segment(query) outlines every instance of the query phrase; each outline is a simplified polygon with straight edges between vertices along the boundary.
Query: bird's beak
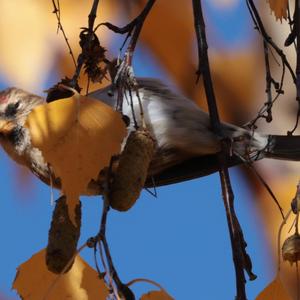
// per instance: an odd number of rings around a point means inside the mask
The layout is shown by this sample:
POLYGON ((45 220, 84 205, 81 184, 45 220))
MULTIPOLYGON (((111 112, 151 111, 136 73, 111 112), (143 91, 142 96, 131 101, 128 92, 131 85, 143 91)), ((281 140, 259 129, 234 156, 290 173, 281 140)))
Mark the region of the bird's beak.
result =
POLYGON ((0 120, 0 133, 4 135, 6 135, 10 133, 14 127, 14 124, 10 121, 4 120, 0 120))

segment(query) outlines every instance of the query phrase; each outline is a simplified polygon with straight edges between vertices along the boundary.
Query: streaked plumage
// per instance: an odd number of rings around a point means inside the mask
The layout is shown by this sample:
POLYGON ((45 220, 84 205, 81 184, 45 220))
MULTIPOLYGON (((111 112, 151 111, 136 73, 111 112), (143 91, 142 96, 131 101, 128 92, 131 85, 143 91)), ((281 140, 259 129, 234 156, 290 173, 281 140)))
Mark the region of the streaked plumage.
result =
MULTIPOLYGON (((138 80, 140 97, 144 113, 144 118, 147 126, 157 141, 157 152, 149 168, 147 186, 153 185, 152 176, 156 185, 168 184, 205 175, 218 170, 216 154, 220 149, 220 138, 213 133, 210 127, 210 122, 208 114, 201 110, 194 102, 175 92, 158 80, 142 78, 138 80)), ((0 92, 0 142, 7 153, 17 162, 26 166, 43 181, 49 184, 51 171, 39 150, 31 146, 29 132, 24 126, 25 118, 35 106, 44 103, 44 99, 16 88, 10 88, 0 92)), ((229 164, 233 165, 241 162, 238 156, 253 160, 268 157, 280 159, 300 160, 300 136, 294 136, 288 137, 270 136, 249 131, 231 124, 223 123, 223 135, 231 139, 233 155, 229 164)), ((129 131, 134 129, 134 119, 141 125, 140 109, 137 96, 132 91, 132 101, 127 91, 123 103, 123 113, 130 118, 129 131), (133 107, 134 117, 132 113, 131 103, 133 107)), ((112 106, 116 106, 117 94, 110 86, 92 93, 90 95, 112 106)), ((101 194, 103 179, 100 175, 98 182, 91 181, 86 194, 101 194)), ((53 176, 52 180, 55 186, 59 187, 60 183, 59 179, 53 176)))

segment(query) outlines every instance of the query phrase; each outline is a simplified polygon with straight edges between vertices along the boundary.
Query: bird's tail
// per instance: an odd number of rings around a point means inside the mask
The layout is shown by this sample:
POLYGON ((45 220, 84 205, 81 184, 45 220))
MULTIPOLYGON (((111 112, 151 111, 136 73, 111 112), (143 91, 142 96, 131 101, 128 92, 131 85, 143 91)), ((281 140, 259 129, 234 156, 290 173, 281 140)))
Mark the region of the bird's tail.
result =
POLYGON ((268 158, 296 161, 300 161, 300 136, 298 135, 283 136, 277 135, 269 135, 268 138, 268 142, 267 146, 263 151, 264 156, 268 158))
MULTIPOLYGON (((241 152, 236 151, 232 156, 228 157, 227 166, 230 167, 243 164, 247 161, 255 161, 264 158, 270 158, 295 161, 300 161, 300 136, 288 136, 268 135, 258 134, 259 133, 250 136, 247 148, 251 147, 253 151, 250 157, 246 156, 249 160, 244 158, 243 154, 246 151, 244 142, 240 145, 235 145, 235 149, 241 152)), ((206 155, 193 157, 184 161, 178 161, 176 164, 176 155, 175 153, 173 164, 156 172, 156 168, 152 166, 150 169, 155 171, 149 174, 145 186, 149 187, 171 184, 209 175, 219 170, 219 164, 217 154, 206 155)), ((160 167, 164 160, 159 155, 157 161, 160 167)), ((165 152, 162 157, 166 156, 165 152)), ((155 166, 155 161, 152 162, 155 166)))
POLYGON ((232 139, 232 145, 233 153, 240 157, 241 159, 249 162, 259 160, 263 158, 271 158, 276 159, 296 161, 300 161, 300 135, 269 135, 257 132, 250 131, 243 128, 235 127, 231 125, 226 124, 225 130, 227 134, 232 139))

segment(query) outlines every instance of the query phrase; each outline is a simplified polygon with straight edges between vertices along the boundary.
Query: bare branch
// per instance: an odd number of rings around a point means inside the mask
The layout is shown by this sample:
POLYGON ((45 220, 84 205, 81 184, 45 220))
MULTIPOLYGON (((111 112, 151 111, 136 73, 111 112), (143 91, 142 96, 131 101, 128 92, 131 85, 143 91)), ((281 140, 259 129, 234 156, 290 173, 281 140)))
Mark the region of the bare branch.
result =
POLYGON ((108 22, 102 23, 97 26, 96 29, 100 26, 103 25, 107 27, 114 32, 119 34, 123 34, 127 33, 130 37, 132 34, 132 38, 131 38, 127 49, 126 54, 128 60, 128 64, 131 65, 131 59, 141 30, 143 26, 145 20, 152 8, 156 0, 148 0, 148 1, 145 6, 141 13, 134 19, 124 27, 119 27, 112 24, 108 22))
POLYGON ((213 130, 217 135, 222 136, 220 120, 216 103, 216 100, 212 82, 209 63, 207 49, 208 51, 208 47, 206 39, 205 26, 203 15, 202 13, 201 0, 193 0, 194 22, 195 30, 197 38, 198 48, 198 59, 199 59, 197 72, 198 76, 197 81, 200 75, 203 75, 203 79, 207 100, 211 122, 213 130))
POLYGON ((269 51, 267 43, 264 41, 263 40, 264 52, 265 59, 266 77, 266 84, 267 102, 266 104, 267 108, 267 114, 266 118, 267 122, 271 122, 273 118, 272 117, 272 89, 271 91, 273 79, 271 73, 269 59, 269 51))
POLYGON ((109 279, 107 284, 111 291, 114 295, 116 299, 119 299, 119 295, 122 295, 122 299, 127 300, 134 300, 135 297, 128 285, 122 283, 113 262, 108 243, 106 237, 106 227, 108 214, 110 207, 110 186, 112 171, 113 158, 112 158, 104 185, 103 200, 103 206, 100 227, 99 231, 96 236, 89 239, 86 244, 91 248, 94 248, 94 254, 98 244, 102 263, 105 271, 105 273, 101 272, 98 265, 96 265, 99 277, 105 279, 105 277, 109 279), (104 251, 101 250, 103 246, 104 251))
POLYGON ((247 7, 257 30, 260 32, 263 38, 264 55, 266 72, 266 86, 267 100, 259 111, 256 117, 250 122, 246 125, 250 128, 256 128, 256 123, 259 119, 264 118, 268 122, 272 122, 272 109, 274 102, 278 99, 280 95, 284 93, 282 88, 285 76, 285 68, 287 67, 290 72, 294 82, 296 83, 296 78, 294 73, 283 51, 275 43, 267 33, 264 27, 264 25, 256 8, 252 0, 246 0, 247 7), (276 58, 272 51, 273 48, 279 57, 280 57, 282 65, 282 73, 280 83, 279 83, 272 77, 269 59, 269 51, 271 53, 275 61, 277 62, 276 58), (273 86, 276 92, 276 96, 272 99, 272 88, 273 86))
POLYGON ((237 300, 246 300, 245 281, 244 269, 248 272, 250 279, 255 279, 255 276, 252 272, 252 266, 250 258, 245 249, 247 244, 244 239, 243 234, 234 210, 234 196, 231 185, 227 164, 228 157, 230 152, 230 143, 223 134, 218 112, 211 76, 207 51, 208 47, 206 38, 205 25, 202 10, 201 0, 193 0, 194 24, 198 45, 198 61, 197 82, 201 74, 202 76, 209 110, 212 129, 216 135, 222 138, 221 145, 221 151, 218 156, 219 164, 219 171, 222 189, 222 192, 229 230, 236 276, 237 300))
POLYGON ((256 26, 255 28, 260 32, 264 40, 274 49, 276 53, 280 56, 283 63, 288 69, 293 79, 294 83, 296 83, 296 76, 282 49, 279 47, 277 45, 267 33, 265 29, 264 25, 257 10, 255 5, 252 0, 246 0, 246 3, 249 9, 252 18, 256 26))

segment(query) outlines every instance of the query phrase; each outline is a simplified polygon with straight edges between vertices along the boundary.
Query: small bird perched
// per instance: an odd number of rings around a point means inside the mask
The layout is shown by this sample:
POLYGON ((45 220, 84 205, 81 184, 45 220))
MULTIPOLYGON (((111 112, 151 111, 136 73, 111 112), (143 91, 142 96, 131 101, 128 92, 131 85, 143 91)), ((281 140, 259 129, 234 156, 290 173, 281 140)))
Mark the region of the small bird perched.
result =
MULTIPOLYGON (((135 92, 125 91, 122 112, 131 120, 128 127, 129 132, 142 123, 140 110, 142 106, 144 121, 146 126, 156 140, 157 146, 156 153, 149 168, 146 186, 169 184, 209 174, 218 170, 216 155, 221 149, 221 138, 226 137, 231 140, 232 157, 229 162, 229 166, 240 163, 244 160, 251 161, 261 159, 265 157, 289 160, 300 160, 300 136, 281 136, 260 134, 228 123, 222 123, 222 137, 217 136, 211 129, 209 115, 198 107, 195 103, 183 96, 173 91, 157 79, 139 78, 138 82, 141 105, 135 92)), ((55 177, 42 155, 40 150, 32 146, 28 129, 24 126, 27 116, 36 106, 45 103, 43 98, 17 88, 8 88, 0 93, 0 142, 4 149, 13 160, 29 168, 35 175, 49 185, 51 181, 55 187, 60 187, 60 179, 55 177)), ((117 91, 111 86, 92 92, 89 96, 97 99, 115 107, 117 102, 117 91)), ((98 181, 91 181, 85 194, 99 194, 102 190, 101 175, 98 181)))

